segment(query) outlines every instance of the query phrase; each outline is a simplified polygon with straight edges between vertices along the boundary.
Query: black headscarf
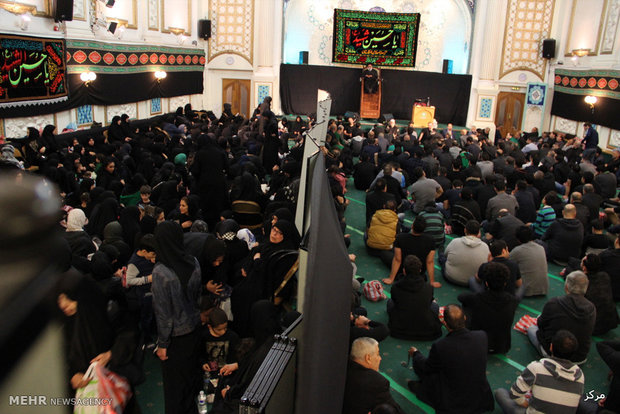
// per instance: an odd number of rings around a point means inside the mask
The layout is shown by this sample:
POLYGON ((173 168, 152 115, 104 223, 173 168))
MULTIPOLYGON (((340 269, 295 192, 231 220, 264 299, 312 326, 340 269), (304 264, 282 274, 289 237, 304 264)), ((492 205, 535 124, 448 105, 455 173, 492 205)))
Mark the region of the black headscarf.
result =
POLYGON ((117 124, 122 118, 118 116, 113 116, 112 120, 108 129, 108 140, 113 142, 114 141, 119 141, 123 142, 126 136, 123 131, 122 125, 117 124))
POLYGON ((125 114, 124 113, 121 117, 121 125, 120 125, 124 135, 127 137, 133 137, 134 134, 130 125, 129 120, 129 115, 125 114))
MULTIPOLYGON (((107 224, 118 219, 119 203, 114 196, 110 197, 109 196, 103 199, 100 204, 95 207, 92 212, 87 227, 87 232, 92 235, 95 235, 99 237, 103 237, 104 229, 107 224)), ((106 194, 102 194, 103 197, 106 194)))
POLYGON ((100 251, 94 253, 91 259, 91 273, 94 279, 98 281, 104 280, 108 279, 113 276, 115 270, 112 265, 111 260, 107 253, 100 251))
POLYGON ((42 133, 40 137, 40 146, 46 147, 46 154, 58 151, 58 145, 56 141, 56 138, 53 132, 56 127, 50 124, 45 126, 42 133))
POLYGON ((39 131, 35 128, 33 127, 28 127, 27 130, 28 132, 25 140, 28 144, 33 141, 37 141, 40 137, 39 131))
POLYGON ((119 221, 122 227, 123 237, 124 240, 133 250, 135 242, 136 234, 140 232, 140 212, 138 206, 130 206, 121 211, 119 221))
POLYGON ((233 240, 236 236, 240 228, 239 224, 235 220, 231 219, 226 219, 226 220, 218 222, 215 227, 215 232, 217 236, 221 239, 226 240, 233 240))
POLYGON ((299 247, 300 237, 295 226, 291 222, 284 220, 279 220, 272 227, 274 227, 281 231, 283 235, 283 240, 278 243, 272 243, 270 240, 270 234, 266 234, 266 243, 258 246, 258 248, 261 253, 261 259, 268 260, 274 253, 285 250, 294 250, 299 247))
POLYGON ((171 221, 166 221, 159 224, 155 231, 156 250, 157 262, 161 263, 175 272, 185 292, 187 285, 195 267, 195 259, 183 250, 183 230, 179 224, 171 221))
POLYGON ((294 224, 289 221, 280 219, 271 227, 275 227, 283 233, 283 241, 278 244, 281 250, 298 249, 300 242, 300 236, 294 224))
POLYGON ((103 293, 93 280, 76 272, 71 272, 63 277, 62 284, 58 293, 63 293, 70 299, 78 302, 76 314, 66 318, 64 329, 67 348, 67 360, 71 376, 78 372, 85 373, 92 359, 101 353, 110 350, 113 342, 113 331, 107 316, 107 304, 103 293))

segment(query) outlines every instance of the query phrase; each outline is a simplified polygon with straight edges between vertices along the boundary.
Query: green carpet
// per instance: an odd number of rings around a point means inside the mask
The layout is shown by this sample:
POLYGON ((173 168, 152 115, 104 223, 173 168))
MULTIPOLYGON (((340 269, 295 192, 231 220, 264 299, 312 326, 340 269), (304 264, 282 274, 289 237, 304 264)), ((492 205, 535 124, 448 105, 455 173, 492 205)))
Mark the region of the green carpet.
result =
MULTIPOLYGON (((407 388, 407 379, 417 379, 411 368, 405 368, 400 364, 407 361, 407 351, 410 346, 415 346, 427 356, 432 342, 407 341, 389 337, 380 344, 382 359, 380 370, 392 382, 392 394, 396 400, 407 413, 435 412, 427 406, 417 400, 407 388)), ((347 233, 351 234, 351 245, 348 251, 357 255, 358 275, 368 280, 380 280, 388 275, 389 269, 377 258, 369 256, 366 251, 363 239, 363 232, 365 224, 365 192, 354 189, 351 178, 347 183, 347 198, 351 200, 345 215, 347 220, 347 233)), ((501 387, 509 388, 525 366, 530 362, 540 358, 526 336, 513 330, 512 335, 512 347, 507 355, 489 355, 487 367, 487 376, 492 389, 501 387)), ((563 281, 558 275, 561 269, 557 265, 549 264, 550 287, 547 297, 524 298, 515 315, 515 322, 522 316, 526 314, 537 316, 549 298, 564 294, 563 281)), ((609 386, 607 375, 609 370, 592 345, 587 362, 583 367, 586 383, 586 391, 593 390, 598 394, 607 393, 609 386)), ((450 284, 444 280, 437 265, 435 279, 442 283, 442 287, 435 290, 435 297, 440 305, 456 303, 458 294, 468 289, 450 284)), ((372 302, 362 299, 371 319, 384 323, 388 321, 385 301, 372 302)), ((620 337, 617 329, 605 335, 602 339, 608 339, 620 337)), ((411 213, 407 213, 407 223, 411 223, 411 213)), ((497 404, 494 412, 502 413, 497 404)), ((386 293, 389 294, 390 286, 386 286, 386 293)), ((444 335, 448 331, 444 327, 444 335)))
MULTIPOLYGON (((416 379, 412 369, 403 367, 402 363, 407 361, 407 351, 410 346, 416 346, 427 356, 432 342, 406 341, 389 337, 380 344, 382 357, 381 372, 391 383, 393 396, 406 413, 432 413, 434 410, 418 400, 407 388, 407 379, 416 379)), ((368 280, 379 280, 387 276, 389 272, 379 259, 367 255, 363 239, 363 233, 365 225, 365 193, 355 189, 351 178, 347 183, 349 205, 345 214, 347 222, 347 233, 351 235, 351 245, 348 251, 357 255, 358 275, 368 280)), ((488 380, 493 390, 499 387, 509 388, 525 366, 530 362, 540 358, 525 335, 512 330, 512 347, 508 355, 497 355, 489 356, 487 368, 488 380)), ((145 359, 146 382, 137 388, 137 397, 144 414, 164 414, 163 393, 160 364, 156 357, 149 353, 145 359)), ((607 393, 609 386, 607 378, 609 370, 600 358, 593 345, 588 356, 588 363, 582 366, 586 381, 586 391, 593 390, 598 394, 607 393)), ((548 297, 525 298, 517 309, 515 321, 526 313, 537 317, 548 298, 563 294, 563 280, 558 276, 560 269, 557 265, 549 264, 550 285, 548 297)), ((467 289, 449 284, 442 279, 441 272, 436 270, 436 280, 442 283, 442 287, 435 290, 435 295, 440 305, 458 302, 456 296, 467 289)), ((387 317, 385 301, 375 303, 363 300, 363 304, 368 310, 369 318, 387 324, 387 317)), ((619 338, 620 334, 617 329, 602 337, 604 339, 619 338)), ((406 223, 411 224, 411 213, 407 213, 406 223)), ((496 404, 495 413, 502 412, 496 404)), ((389 285, 385 293, 389 294, 389 285)))

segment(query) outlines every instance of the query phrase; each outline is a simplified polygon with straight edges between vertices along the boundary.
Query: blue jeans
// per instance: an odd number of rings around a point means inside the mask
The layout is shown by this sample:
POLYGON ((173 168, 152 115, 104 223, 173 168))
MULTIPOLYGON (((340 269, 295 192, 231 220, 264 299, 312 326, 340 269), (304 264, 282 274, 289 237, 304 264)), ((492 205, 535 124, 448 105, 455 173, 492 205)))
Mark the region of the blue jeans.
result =
POLYGON ((495 398, 498 404, 502 410, 504 414, 526 413, 527 409, 518 405, 510 396, 509 391, 503 388, 495 389, 495 398))
POLYGON ((539 329, 537 325, 533 325, 529 327, 527 331, 527 335, 530 341, 535 348, 541 356, 545 357, 549 357, 549 356, 540 343, 537 336, 537 333, 539 329))

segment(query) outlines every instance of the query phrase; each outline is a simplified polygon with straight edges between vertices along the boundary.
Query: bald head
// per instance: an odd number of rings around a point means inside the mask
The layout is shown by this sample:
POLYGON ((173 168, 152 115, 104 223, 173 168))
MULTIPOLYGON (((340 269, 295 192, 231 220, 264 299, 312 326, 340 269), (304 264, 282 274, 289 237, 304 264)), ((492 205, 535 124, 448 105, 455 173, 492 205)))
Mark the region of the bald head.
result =
POLYGON ((450 304, 445 307, 444 312, 444 318, 447 328, 451 331, 462 329, 466 327, 465 319, 465 315, 462 309, 459 305, 454 304, 450 304))
POLYGON ((568 219, 572 219, 576 218, 576 208, 574 204, 567 204, 563 209, 563 217, 568 219))
POLYGON ((579 192, 573 192, 571 195, 571 201, 572 203, 577 202, 581 202, 582 200, 582 194, 579 192))

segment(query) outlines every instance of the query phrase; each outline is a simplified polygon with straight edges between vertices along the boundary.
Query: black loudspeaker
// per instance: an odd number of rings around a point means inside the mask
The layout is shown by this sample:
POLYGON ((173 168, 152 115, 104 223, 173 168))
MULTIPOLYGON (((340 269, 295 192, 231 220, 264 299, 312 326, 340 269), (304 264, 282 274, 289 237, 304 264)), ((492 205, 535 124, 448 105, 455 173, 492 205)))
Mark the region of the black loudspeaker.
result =
POLYGON ((114 34, 117 28, 118 24, 117 22, 112 22, 109 24, 108 31, 113 34, 114 34))
POLYGON ((66 21, 73 21, 73 0, 53 0, 53 14, 55 22, 66 21))
POLYGON ((393 114, 389 113, 385 113, 387 114, 382 114, 380 118, 379 117, 379 122, 382 123, 386 123, 390 121, 391 119, 395 119, 394 118, 393 114))
POLYGON ((207 40, 211 38, 211 21, 209 20, 202 19, 198 20, 198 36, 203 39, 207 40))
POLYGON ((453 61, 448 59, 444 59, 443 62, 442 73, 445 74, 452 74, 453 65, 453 61))
POLYGON ((544 39, 543 42, 542 54, 543 58, 547 59, 551 59, 555 58, 556 40, 554 39, 544 39))
POLYGON ((307 51, 300 51, 299 54, 299 64, 308 64, 308 60, 309 52, 307 51))

